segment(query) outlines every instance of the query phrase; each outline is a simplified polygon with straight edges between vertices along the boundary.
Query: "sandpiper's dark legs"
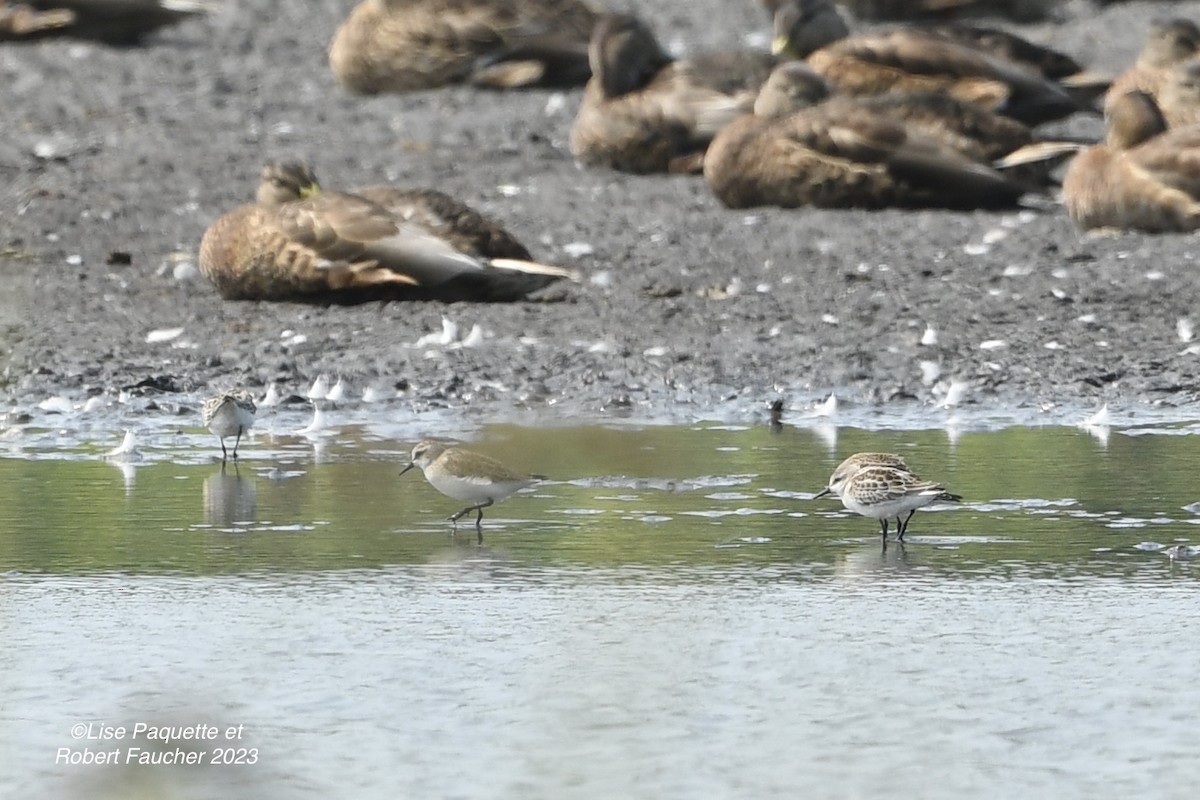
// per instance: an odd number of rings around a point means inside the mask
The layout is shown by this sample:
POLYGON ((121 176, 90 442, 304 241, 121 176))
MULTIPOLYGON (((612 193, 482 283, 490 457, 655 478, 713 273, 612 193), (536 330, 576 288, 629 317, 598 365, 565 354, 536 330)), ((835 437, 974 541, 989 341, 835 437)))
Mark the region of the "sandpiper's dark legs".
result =
POLYGON ((240 438, 243 431, 243 427, 239 426, 237 434, 235 441, 235 445, 233 451, 233 459, 236 461, 238 457, 237 453, 240 442, 240 438))
POLYGON ((221 445, 222 449, 222 463, 224 464, 228 459, 228 455, 226 447, 224 443, 224 437, 219 437, 219 441, 221 445))
POLYGON ((915 508, 909 512, 907 517, 901 522, 899 517, 897 517, 897 525, 899 533, 898 540, 902 542, 904 540, 904 536, 907 530, 908 524, 915 512, 915 508))
POLYGON ((882 539, 886 543, 888 535, 889 527, 887 517, 880 520, 881 525, 882 539))
POLYGON ((493 500, 489 498, 484 502, 480 504, 472 506, 468 506, 450 517, 450 521, 454 522, 456 529, 456 524, 459 519, 468 513, 473 510, 477 512, 476 529, 482 534, 481 522, 483 516, 482 509, 493 505, 493 500))

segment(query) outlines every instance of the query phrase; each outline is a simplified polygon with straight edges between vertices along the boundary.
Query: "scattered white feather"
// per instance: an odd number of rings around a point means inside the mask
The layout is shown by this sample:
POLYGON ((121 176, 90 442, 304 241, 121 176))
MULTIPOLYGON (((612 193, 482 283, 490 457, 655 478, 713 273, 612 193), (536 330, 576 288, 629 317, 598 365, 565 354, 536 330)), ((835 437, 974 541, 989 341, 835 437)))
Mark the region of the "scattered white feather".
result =
POLYGON ((1200 344, 1194 344, 1189 346, 1180 352, 1180 355, 1193 355, 1200 354, 1200 344))
POLYGON ((63 414, 73 412, 74 408, 71 402, 68 398, 61 396, 54 396, 41 401, 38 405, 38 409, 51 413, 58 413, 63 414))
POLYGON ((837 325, 841 323, 838 317, 834 315, 829 313, 824 313, 821 318, 823 323, 831 325, 837 325))
POLYGON ((1080 316, 1076 318, 1076 321, 1085 324, 1091 324, 1095 323, 1097 319, 1097 315, 1094 313, 1089 313, 1080 316))
POLYGON ((829 397, 824 401, 816 406, 814 410, 814 416, 825 418, 832 418, 837 415, 838 405, 838 401, 836 395, 831 393, 829 397))
POLYGON ((1179 318, 1176 323, 1176 332, 1180 342, 1187 343, 1191 341, 1194 337, 1194 329, 1192 321, 1188 318, 1179 318))
POLYGON ((89 397, 82 407, 82 411, 85 413, 91 413, 103 408, 105 404, 103 398, 96 394, 95 396, 89 397))
POLYGON ((273 407, 278 406, 281 402, 281 398, 277 384, 273 381, 268 387, 266 392, 262 399, 257 404, 262 407, 273 407))
POLYGON ((659 345, 647 348, 643 351, 643 355, 647 357, 660 357, 668 354, 669 350, 666 346, 659 345))
POLYGON ((590 244, 586 242, 577 241, 565 244, 561 247, 568 257, 577 258, 594 254, 594 247, 590 244))
POLYGON ((330 389, 329 375, 322 373, 315 380, 308 390, 306 396, 311 400, 315 400, 326 399, 330 389))
POLYGON ((940 365, 933 361, 924 360, 919 363, 922 375, 922 383, 927 386, 931 386, 937 381, 941 374, 941 370, 940 365))
POLYGON ((65 260, 68 265, 75 266, 81 265, 83 262, 82 256, 78 254, 73 254, 68 256, 67 256, 65 260))
POLYGON ((519 186, 510 184, 506 184, 497 186, 497 190, 503 197, 514 197, 521 193, 521 190, 519 186))
POLYGON ((600 354, 613 352, 614 348, 613 344, 606 340, 599 340, 587 347, 587 352, 600 354))
POLYGON ((1081 421, 1080 426, 1085 428, 1094 427, 1108 426, 1110 422, 1110 415, 1106 402, 1099 410, 1081 421))
POLYGON ((936 329, 931 325, 927 325, 920 340, 920 344, 923 346, 934 346, 938 344, 938 334, 936 329))
POLYGON ((1009 236, 1009 231, 1005 230, 1002 228, 996 228, 986 231, 981 238, 983 243, 990 245, 1001 241, 1009 236))
POLYGON ((1146 273, 1145 274, 1146 279, 1150 281, 1157 281, 1165 279, 1165 273, 1157 270, 1153 270, 1146 273))
POLYGON ((1032 274, 1033 268, 1030 266, 1010 264, 1005 267, 1002 273, 1003 277, 1024 277, 1032 274))
POLYGON ((564 92, 554 92, 548 98, 543 110, 544 115, 549 116, 555 116, 561 113, 565 110, 567 103, 567 99, 564 92))
POLYGON ((956 380, 952 380, 939 407, 944 408, 956 408, 962 400, 966 393, 968 385, 965 381, 956 380))
POLYGON ((979 344, 980 349, 987 351, 1004 348, 1007 347, 1007 342, 1003 340, 987 340, 979 344))
POLYGON ((1053 350, 1057 350, 1063 347, 1059 342, 1053 340, 1043 344, 1044 349, 1053 350))
POLYGON ((446 346, 455 342, 458 337, 458 325, 446 317, 442 317, 442 330, 438 333, 427 334, 419 338, 416 344, 419 347, 434 345, 446 346))
POLYGON ((145 342, 151 344, 167 342, 177 338, 184 333, 185 330, 182 326, 177 328, 159 329, 152 330, 146 335, 145 342))
POLYGON ((472 348, 477 347, 483 343, 484 339, 484 334, 482 329, 478 324, 474 324, 468 334, 461 342, 461 347, 466 348, 472 348))
POLYGON ((964 253, 971 256, 979 256, 988 253, 991 248, 990 244, 980 243, 969 243, 963 246, 964 253))
POLYGON ((191 282, 199 279, 201 275, 194 261, 189 259, 176 262, 172 270, 172 277, 175 281, 182 282, 191 282))
POLYGON ((343 378, 340 375, 337 381, 332 388, 329 389, 325 397, 327 401, 334 403, 343 402, 346 398, 347 388, 343 378))
POLYGON ((304 434, 312 434, 319 433, 325 430, 327 426, 325 418, 318 404, 314 402, 313 407, 314 415, 309 425, 304 428, 300 429, 299 433, 304 434))
POLYGON ((613 277, 611 271, 605 270, 593 273, 589 279, 590 284, 603 288, 607 288, 611 286, 613 282, 613 277))
POLYGON ((380 390, 373 386, 369 386, 363 391, 362 401, 365 403, 374 403, 384 399, 384 395, 380 390))
POLYGON ((133 430, 126 430, 122 443, 117 447, 105 454, 104 459, 112 461, 124 462, 126 463, 140 460, 142 456, 137 447, 137 440, 133 430))

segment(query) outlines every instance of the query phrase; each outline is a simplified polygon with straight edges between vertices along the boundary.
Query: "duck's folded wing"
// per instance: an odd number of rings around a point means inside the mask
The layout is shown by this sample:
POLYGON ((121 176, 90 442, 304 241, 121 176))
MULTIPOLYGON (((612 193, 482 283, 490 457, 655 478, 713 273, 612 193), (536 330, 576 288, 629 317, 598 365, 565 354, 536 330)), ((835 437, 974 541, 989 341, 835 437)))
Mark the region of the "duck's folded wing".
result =
POLYGON ((1194 198, 1200 199, 1200 125, 1170 130, 1129 151, 1128 156, 1131 165, 1143 172, 1156 182, 1185 192, 1194 198))
POLYGON ((991 168, 968 158, 957 151, 930 138, 914 133, 904 126, 873 114, 859 112, 825 120, 825 126, 810 129, 810 134, 819 134, 810 139, 810 146, 815 146, 827 153, 859 162, 886 164, 890 174, 914 187, 927 187, 945 194, 947 200, 977 197, 980 205, 1012 202, 1022 193, 1022 189, 991 168))

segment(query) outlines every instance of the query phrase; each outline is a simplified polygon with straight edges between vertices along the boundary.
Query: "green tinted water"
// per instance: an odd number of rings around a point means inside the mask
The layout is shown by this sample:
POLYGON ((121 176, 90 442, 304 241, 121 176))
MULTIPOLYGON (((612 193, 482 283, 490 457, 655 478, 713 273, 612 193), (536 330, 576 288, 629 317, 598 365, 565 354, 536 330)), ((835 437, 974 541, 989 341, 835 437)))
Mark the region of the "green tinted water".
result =
MULTIPOLYGON (((269 431, 255 433, 236 468, 211 463, 214 441, 193 431, 144 435, 137 465, 114 465, 96 456, 117 443, 114 432, 54 445, 55 433, 32 434, 0 464, 0 626, 8 646, 0 654, 0 793, 6 796, 305 797, 1012 797, 1192 797, 1197 750, 1189 700, 1197 654, 1187 627, 1196 606, 1200 561, 1169 559, 1164 545, 1197 541, 1197 449, 1188 426, 1114 432, 1104 440, 1076 428, 1018 428, 995 432, 825 430, 708 425, 687 427, 485 428, 471 447, 551 479, 487 511, 482 545, 468 525, 453 536, 444 517, 459 508, 414 473, 398 477, 411 444, 362 426, 311 438, 269 431), (875 523, 811 498, 841 457, 858 450, 892 450, 966 499, 917 513, 905 546, 881 547, 875 523), (172 748, 143 740, 76 740, 76 725, 244 725, 237 746, 256 752, 256 764, 152 767, 60 764, 61 752, 172 748)), ((212 742, 188 742, 211 759, 212 742)))
MULTIPOLYGON (((1165 566, 1143 542, 1171 543, 1195 539, 1200 516, 1183 508, 1200 498, 1194 479, 1200 460, 1193 436, 1113 434, 1104 444, 1082 430, 1059 428, 964 434, 951 444, 944 432, 841 432, 835 453, 807 428, 723 427, 489 429, 474 446, 520 470, 546 474, 549 480, 487 511, 485 543, 518 563, 582 568, 746 563, 835 565, 848 550, 877 540, 877 523, 845 513, 836 501, 809 501, 844 455, 863 449, 900 451, 923 476, 940 480, 964 498, 964 504, 919 512, 910 529, 911 554, 940 571, 1011 571, 1016 564, 1032 572, 1114 574, 1165 566)), ((144 466, 114 465, 95 458, 60 460, 0 459, 0 569, 33 573, 217 574, 360 568, 423 563, 442 557, 446 548, 475 546, 469 523, 453 538, 445 518, 462 505, 435 492, 416 471, 399 478, 411 442, 376 441, 354 429, 322 443, 318 464, 304 446, 281 437, 247 447, 240 464, 182 463, 150 450, 144 466)))

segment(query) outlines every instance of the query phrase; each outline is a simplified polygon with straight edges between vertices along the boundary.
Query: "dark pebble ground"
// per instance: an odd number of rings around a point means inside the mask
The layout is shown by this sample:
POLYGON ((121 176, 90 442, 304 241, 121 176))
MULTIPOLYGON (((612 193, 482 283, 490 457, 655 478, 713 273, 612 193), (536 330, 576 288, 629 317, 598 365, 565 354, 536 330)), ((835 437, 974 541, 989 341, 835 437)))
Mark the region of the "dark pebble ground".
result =
MULTIPOLYGON (((637 177, 577 168, 565 145, 579 93, 490 93, 459 87, 404 96, 354 97, 336 88, 324 57, 329 38, 353 1, 227 3, 220 13, 164 30, 133 50, 60 39, 0 47, 0 385, 9 408, 24 408, 53 393, 82 395, 146 382, 192 394, 241 383, 259 392, 271 381, 299 393, 320 373, 343 375, 353 388, 400 386, 415 405, 460 407, 492 419, 523 405, 561 415, 591 416, 625 408, 636 417, 695 417, 733 406, 758 409, 775 396, 799 407, 834 390, 851 404, 936 404, 952 378, 968 384, 965 401, 981 408, 1064 408, 1185 406, 1200 393, 1200 360, 1177 333, 1180 318, 1200 319, 1196 237, 1190 235, 1085 237, 1075 230, 1056 200, 1037 201, 1025 212, 990 213, 724 210, 697 177, 637 177), (584 279, 533 302, 508 305, 400 304, 334 308, 225 302, 191 269, 202 232, 220 213, 251 198, 262 162, 285 157, 310 159, 327 188, 382 182, 437 187, 500 219, 544 261, 580 269, 584 279), (478 347, 415 346, 421 336, 441 330, 443 316, 458 324, 461 338, 476 324, 484 336, 478 347), (179 328, 184 332, 166 342, 147 341, 150 332, 179 328), (924 381, 921 361, 939 365, 940 379, 924 381), (927 327, 937 330, 936 344, 920 344, 927 327)), ((1169 13, 1200 18, 1200 2, 1094 4, 1073 0, 1062 5, 1058 21, 1019 28, 1033 38, 1054 43, 1096 69, 1116 71, 1133 59, 1150 18, 1169 13)), ((766 34, 765 20, 752 0, 648 0, 640 5, 610 0, 608 7, 636 8, 675 50, 743 46, 748 34, 766 34)), ((1058 130, 1096 134, 1099 121, 1076 117, 1058 130)))

